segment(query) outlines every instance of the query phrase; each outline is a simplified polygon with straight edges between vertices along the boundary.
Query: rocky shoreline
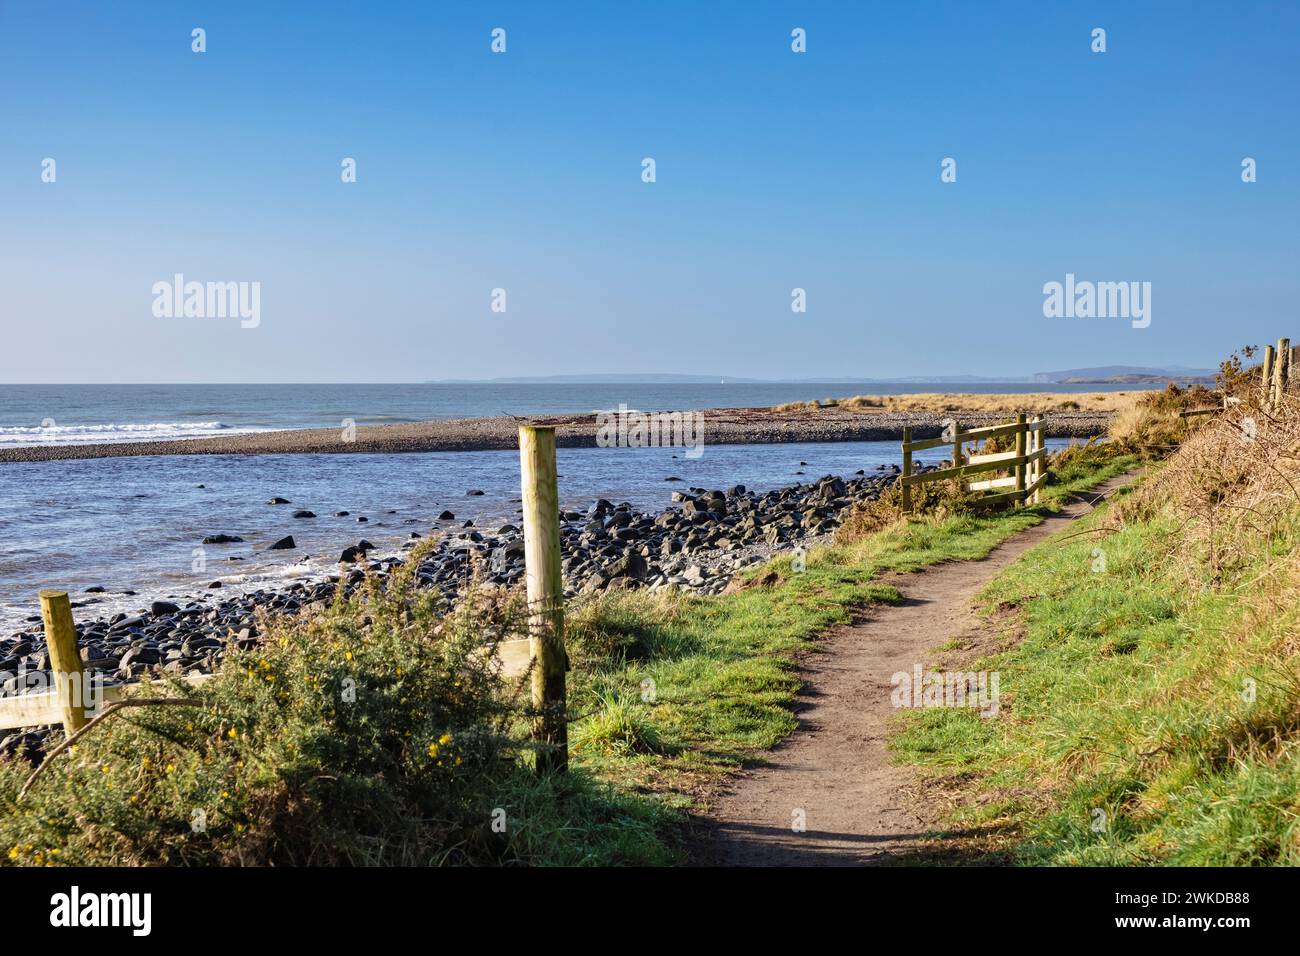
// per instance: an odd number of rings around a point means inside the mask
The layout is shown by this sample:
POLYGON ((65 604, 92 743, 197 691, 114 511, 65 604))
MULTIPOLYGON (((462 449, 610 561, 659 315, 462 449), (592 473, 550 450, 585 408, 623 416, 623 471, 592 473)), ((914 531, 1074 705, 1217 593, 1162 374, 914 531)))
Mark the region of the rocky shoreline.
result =
MULTIPOLYGON (((759 493, 738 485, 725 490, 697 488, 673 492, 674 506, 654 514, 600 498, 584 511, 562 512, 562 555, 567 597, 606 589, 675 588, 704 595, 722 592, 738 571, 786 549, 809 545, 829 536, 855 502, 875 499, 895 478, 897 466, 881 466, 876 472, 844 478, 828 475, 816 481, 759 493)), ((257 645, 260 614, 295 614, 308 605, 331 600, 341 579, 345 588, 356 588, 368 573, 385 579, 406 558, 400 554, 373 559, 374 546, 363 540, 341 551, 338 571, 320 579, 213 600, 206 595, 183 602, 159 600, 136 612, 77 622, 81 654, 87 673, 111 683, 135 681, 150 676, 213 673, 231 648, 248 649, 257 645)), ((487 533, 467 522, 457 531, 445 533, 415 568, 418 586, 437 590, 453 605, 475 583, 508 588, 522 587, 524 575, 523 537, 519 527, 505 523, 487 533)), ((42 629, 38 624, 0 641, 0 698, 48 688, 49 658, 42 629)), ((0 732, 0 756, 11 755, 21 746, 39 748, 49 729, 0 732)), ((418 533, 406 545, 414 547, 418 533)))
MULTIPOLYGON (((516 450, 519 419, 502 416, 342 428, 286 430, 198 439, 25 447, 0 450, 0 463, 159 455, 381 453, 516 450)), ((828 407, 815 410, 779 411, 767 408, 704 410, 704 444, 748 444, 900 440, 904 426, 912 428, 915 439, 939 436, 946 418, 955 418, 964 426, 976 427, 1006 422, 1008 413, 944 412, 887 412, 828 407)), ((1046 411, 1047 438, 1085 438, 1104 433, 1112 415, 1104 412, 1046 411)), ((594 414, 537 417, 528 422, 556 427, 559 447, 596 447, 597 424, 594 414)))

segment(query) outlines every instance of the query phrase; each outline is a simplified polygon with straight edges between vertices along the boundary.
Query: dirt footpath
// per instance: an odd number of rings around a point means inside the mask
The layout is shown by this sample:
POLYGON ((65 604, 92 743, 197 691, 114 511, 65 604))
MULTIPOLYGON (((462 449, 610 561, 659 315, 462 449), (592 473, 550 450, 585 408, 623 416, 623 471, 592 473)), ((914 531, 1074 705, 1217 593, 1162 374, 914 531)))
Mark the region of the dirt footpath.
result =
POLYGON ((767 756, 768 765, 744 771, 696 828, 693 855, 698 864, 730 866, 854 865, 888 863, 910 853, 943 851, 925 838, 927 830, 904 791, 915 780, 910 768, 891 765, 885 746, 887 722, 898 712, 890 705, 891 675, 932 661, 935 648, 955 639, 978 638, 984 626, 970 605, 977 592, 1019 556, 1091 509, 1093 503, 1131 479, 1124 475, 1099 487, 1055 516, 1004 543, 984 560, 949 562, 921 572, 887 578, 904 596, 903 604, 872 607, 865 621, 830 631, 804 661, 805 684, 796 706, 799 728, 767 756), (805 831, 793 829, 800 811, 805 831))

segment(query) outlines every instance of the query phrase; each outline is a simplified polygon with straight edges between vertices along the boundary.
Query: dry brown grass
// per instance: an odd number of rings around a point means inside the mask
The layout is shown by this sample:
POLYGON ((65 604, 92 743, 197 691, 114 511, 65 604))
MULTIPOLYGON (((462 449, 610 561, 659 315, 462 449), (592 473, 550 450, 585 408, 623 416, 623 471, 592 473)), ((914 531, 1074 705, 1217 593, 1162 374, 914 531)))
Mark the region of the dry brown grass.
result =
POLYGON ((992 394, 954 393, 923 393, 896 395, 860 395, 846 398, 782 404, 773 409, 778 412, 811 411, 829 407, 868 413, 916 412, 968 412, 984 414, 1013 414, 1021 411, 1031 414, 1054 412, 1087 412, 1116 413, 1131 407, 1147 392, 1141 391, 1124 392, 992 394))
MULTIPOLYGON (((884 489, 876 499, 855 502, 846 514, 840 527, 836 529, 834 540, 836 544, 854 544, 902 520, 902 504, 901 485, 896 481, 884 489)), ((971 513, 972 496, 961 487, 947 480, 920 484, 912 487, 912 508, 915 515, 923 515, 930 521, 941 522, 953 516, 971 513)))
MULTIPOLYGON (((1171 543, 1170 560, 1186 563, 1189 577, 1208 569, 1211 582, 1217 582, 1294 532, 1300 517, 1300 395, 1291 392, 1278 410, 1263 409, 1247 389, 1239 392, 1240 402, 1214 415, 1185 424, 1181 445, 1162 468, 1114 510, 1112 520, 1116 526, 1128 521, 1149 520, 1162 513, 1179 516, 1177 541, 1171 543)), ((1116 422, 1116 426, 1135 427, 1138 435, 1161 436, 1168 423, 1168 409, 1152 401, 1154 424, 1116 422)))
POLYGON ((1148 392, 1115 414, 1108 430, 1109 437, 1126 449, 1143 454, 1172 451, 1202 420, 1181 418, 1180 412, 1222 405, 1222 395, 1198 385, 1183 389, 1171 384, 1165 391, 1148 392))

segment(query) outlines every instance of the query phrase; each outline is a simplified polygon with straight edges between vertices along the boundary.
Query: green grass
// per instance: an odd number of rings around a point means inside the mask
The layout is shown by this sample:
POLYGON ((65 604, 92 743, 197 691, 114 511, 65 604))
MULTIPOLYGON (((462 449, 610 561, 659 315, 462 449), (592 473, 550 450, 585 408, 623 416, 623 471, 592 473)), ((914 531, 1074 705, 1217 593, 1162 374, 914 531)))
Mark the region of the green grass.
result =
POLYGON ((1102 525, 1099 513, 1071 528, 1072 536, 1043 544, 1001 575, 981 596, 988 613, 1012 611, 1023 638, 1015 648, 978 665, 1000 673, 1002 704, 998 720, 981 720, 967 712, 936 709, 905 714, 891 743, 898 758, 926 769, 934 786, 953 786, 964 796, 951 824, 984 834, 973 842, 973 860, 1036 864, 1255 865, 1300 863, 1300 687, 1294 638, 1300 623, 1295 562, 1296 520, 1272 541, 1258 543, 1231 580, 1213 584, 1181 534, 1183 518, 1164 513, 1127 523, 1116 533, 1076 534, 1102 525))
POLYGON ((775 570, 777 583, 710 598, 672 598, 633 592, 604 595, 571 614, 568 634, 575 665, 571 677, 571 707, 580 716, 571 729, 574 767, 624 791, 637 791, 674 808, 690 808, 716 777, 756 761, 797 726, 791 708, 800 685, 796 656, 828 628, 849 622, 858 607, 899 601, 897 590, 876 580, 885 572, 917 570, 943 561, 979 559, 1014 534, 1041 522, 1066 496, 1089 488, 1134 466, 1136 459, 1093 452, 1074 457, 1038 508, 998 514, 900 521, 860 541, 815 549, 807 556, 805 572, 793 573, 789 558, 778 559, 746 575, 751 583, 775 570))

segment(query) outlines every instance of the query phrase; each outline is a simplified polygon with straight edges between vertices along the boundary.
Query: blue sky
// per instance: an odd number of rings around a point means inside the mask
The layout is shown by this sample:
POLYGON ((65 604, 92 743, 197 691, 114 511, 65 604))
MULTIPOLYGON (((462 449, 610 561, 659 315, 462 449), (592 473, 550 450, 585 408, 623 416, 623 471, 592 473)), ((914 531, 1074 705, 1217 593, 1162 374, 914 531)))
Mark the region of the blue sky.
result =
POLYGON ((0 2, 0 382, 418 381, 448 377, 650 371, 768 377, 1008 374, 1109 363, 1210 365, 1244 343, 1300 336, 1295 306, 1300 299, 1300 60, 1300 3, 940 3, 496 4, 37 4, 0 2), (1152 282, 1152 325, 1142 330, 1121 319, 1044 319, 1042 286, 1070 272, 1085 280, 1152 282), (179 272, 193 280, 261 282, 261 324, 153 316, 151 286, 179 272), (790 51, 791 28, 807 29, 807 54, 790 51), (358 183, 340 182, 342 158, 357 159, 358 183), (489 51, 492 28, 507 29, 507 53, 489 51), (1107 53, 1090 52, 1092 28, 1107 29, 1107 53), (790 312, 792 288, 807 289, 807 313, 790 312), (957 160, 957 183, 940 182, 942 158, 957 160), (1240 162, 1255 157, 1259 182, 1242 183, 1240 162), (642 157, 657 160, 657 183, 641 182, 642 157), (207 29, 207 53, 191 52, 192 28, 207 29), (507 312, 490 311, 491 289, 507 289, 507 312), (57 160, 57 183, 41 182, 42 158, 57 160))

